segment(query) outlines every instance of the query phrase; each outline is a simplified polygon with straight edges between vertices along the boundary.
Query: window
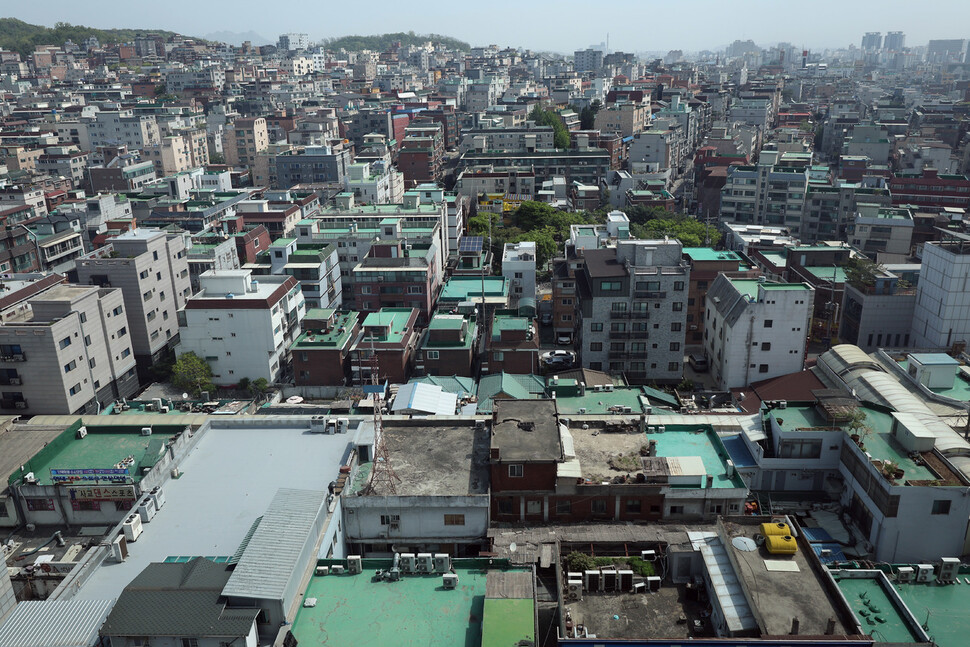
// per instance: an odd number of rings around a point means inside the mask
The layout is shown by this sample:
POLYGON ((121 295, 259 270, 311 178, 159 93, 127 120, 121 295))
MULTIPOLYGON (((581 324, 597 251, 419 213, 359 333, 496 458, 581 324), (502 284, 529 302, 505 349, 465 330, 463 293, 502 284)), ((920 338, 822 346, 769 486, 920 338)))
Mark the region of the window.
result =
POLYGON ((603 330, 603 324, 601 323, 591 323, 591 327, 590 328, 591 332, 602 332, 603 330))
POLYGON ((122 351, 121 356, 123 358, 129 357, 131 353, 130 349, 127 348, 122 351))
POLYGON ((152 295, 152 292, 153 291, 149 290, 144 293, 143 294, 143 300, 146 301, 150 299, 152 295))
POLYGON ((504 352, 494 352, 493 355, 493 361, 498 361, 496 362, 504 361, 504 352))
POLYGON ((25 499, 28 511, 52 511, 55 509, 53 500, 48 498, 27 498, 25 499))
POLYGON ((950 510, 951 505, 951 501, 947 500, 933 500, 931 514, 938 515, 948 515, 950 510))
POLYGON ((611 332, 626 332, 626 322, 615 322, 611 324, 611 332))
POLYGON ((567 500, 558 500, 555 504, 555 513, 558 515, 571 515, 571 501, 567 500))
POLYGON ((503 497, 498 499, 498 514, 513 514, 513 499, 510 497, 503 497))
POLYGON ((600 281, 600 287, 601 291, 608 292, 619 292, 622 288, 622 281, 600 281))
POLYGON ((395 514, 390 515, 380 515, 380 524, 383 525, 397 524, 400 520, 400 516, 395 514))
POLYGON ((126 335, 127 333, 126 327, 122 327, 122 328, 118 330, 117 335, 120 338, 126 335))
POLYGON ((70 395, 75 395, 81 392, 81 384, 77 382, 70 390, 70 395))
POLYGON ((669 350, 673 352, 679 351, 680 349, 680 343, 678 342, 672 342, 671 341, 669 350))
POLYGON ((81 323, 86 323, 87 321, 87 314, 83 312, 79 314, 79 318, 81 323))
POLYGON ((439 351, 432 351, 428 350, 430 351, 426 351, 426 359, 433 360, 438 360, 439 358, 439 351))
POLYGON ((465 514, 444 514, 444 526, 465 526, 465 514))
POLYGON ((523 477, 523 464, 510 464, 508 467, 508 475, 512 478, 516 478, 523 477))
POLYGON ((63 349, 71 345, 72 341, 70 337, 66 337, 59 341, 59 349, 63 349))
POLYGON ((674 288, 673 286, 674 291, 683 291, 686 284, 682 281, 677 281, 675 282, 674 283, 674 288))
POLYGON ((683 309, 683 302, 674 302, 672 305, 672 310, 676 312, 682 311, 683 309))
POLYGON ((671 331, 676 332, 678 332, 682 330, 682 323, 680 322, 675 322, 671 323, 671 331))
POLYGON ((561 300, 561 305, 566 306, 572 306, 573 304, 573 299, 569 298, 565 298, 561 300))
POLYGON ((527 500, 526 503, 526 513, 530 515, 536 515, 541 514, 542 510, 542 501, 538 500, 527 500))
POLYGON ((73 360, 67 364, 64 365, 64 373, 68 373, 76 368, 77 365, 76 360, 73 360))
POLYGON ((423 292, 423 286, 408 286, 407 291, 408 294, 422 294, 423 292))
POLYGON ((682 505, 672 505, 670 508, 670 514, 683 514, 684 512, 684 506, 682 505))
POLYGON ((764 325, 765 328, 771 328, 773 325, 773 320, 767 319, 769 320, 765 320, 764 325))
POLYGON ((72 500, 72 510, 77 511, 100 511, 101 507, 101 501, 72 500))
POLYGON ((626 512, 631 513, 640 513, 642 508, 641 501, 638 499, 627 499, 625 502, 626 512))
POLYGON ((767 364, 761 364, 759 367, 759 373, 767 373, 769 370, 769 365, 767 364))
POLYGON ((606 514, 607 510, 607 501, 603 499, 594 499, 591 504, 591 510, 593 514, 606 514))
POLYGON ((816 459, 820 457, 821 453, 821 439, 813 439, 797 440, 783 440, 779 445, 779 458, 805 458, 816 459))
POLYGON ((769 342, 763 342, 761 345, 761 350, 764 351, 770 351, 771 347, 771 343, 769 342))
POLYGON ((590 346, 590 350, 591 352, 595 352, 602 351, 603 347, 603 343, 601 342, 591 342, 590 346))
POLYGON ((610 345, 610 350, 616 352, 620 352, 626 350, 624 342, 612 342, 610 345))
POLYGON ((626 312, 628 308, 628 304, 625 302, 613 302, 610 309, 614 312, 626 312))

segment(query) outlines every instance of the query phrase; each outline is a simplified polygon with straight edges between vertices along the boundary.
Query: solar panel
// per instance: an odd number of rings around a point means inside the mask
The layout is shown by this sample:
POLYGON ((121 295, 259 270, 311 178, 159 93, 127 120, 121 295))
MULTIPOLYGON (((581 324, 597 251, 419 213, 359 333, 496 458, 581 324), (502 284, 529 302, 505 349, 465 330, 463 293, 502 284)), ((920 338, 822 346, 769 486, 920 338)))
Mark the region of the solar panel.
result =
POLYGON ((464 236, 460 242, 459 247, 459 252, 464 252, 477 253, 482 251, 483 247, 483 236, 464 236))

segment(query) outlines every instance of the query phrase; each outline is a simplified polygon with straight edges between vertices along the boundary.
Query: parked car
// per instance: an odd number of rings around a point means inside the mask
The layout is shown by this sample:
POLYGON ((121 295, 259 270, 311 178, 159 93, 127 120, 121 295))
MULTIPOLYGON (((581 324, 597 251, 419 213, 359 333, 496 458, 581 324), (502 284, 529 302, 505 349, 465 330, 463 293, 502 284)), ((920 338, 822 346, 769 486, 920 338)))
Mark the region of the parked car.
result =
POLYGON ((551 325, 553 320, 552 313, 547 312, 543 312, 540 316, 540 324, 544 326, 551 325))
POLYGON ((695 372, 706 372, 709 368, 709 363, 707 357, 702 353, 691 353, 688 358, 689 363, 695 372))
POLYGON ((544 364, 555 361, 567 361, 571 364, 575 359, 575 352, 564 350, 553 350, 541 354, 540 358, 544 364))
POLYGON ((557 345, 570 345, 572 342, 572 338, 571 334, 567 333, 561 333, 557 335, 556 341, 557 345))

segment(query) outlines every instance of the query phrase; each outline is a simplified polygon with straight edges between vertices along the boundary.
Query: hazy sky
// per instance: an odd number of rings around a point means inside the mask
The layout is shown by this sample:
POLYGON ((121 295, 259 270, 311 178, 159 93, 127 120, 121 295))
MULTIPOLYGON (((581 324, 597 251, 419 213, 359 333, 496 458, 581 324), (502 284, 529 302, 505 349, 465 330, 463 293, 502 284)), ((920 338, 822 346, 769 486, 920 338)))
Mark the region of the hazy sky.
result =
POLYGON ((966 0, 930 0, 918 3, 911 0, 817 0, 813 2, 782 2, 778 0, 664 0, 612 0, 604 3, 591 0, 492 0, 484 2, 428 0, 412 3, 395 0, 370 0, 362 2, 274 0, 255 2, 248 0, 162 0, 153 11, 153 2, 119 2, 115 0, 48 0, 41 2, 7 2, 6 15, 45 26, 61 21, 103 28, 118 27, 159 28, 200 36, 219 31, 245 32, 253 31, 274 42, 279 32, 307 32, 313 40, 352 34, 372 34, 397 31, 431 32, 454 36, 475 45, 495 44, 567 52, 605 41, 609 31, 611 51, 664 51, 675 48, 690 51, 719 48, 737 39, 751 39, 761 45, 781 41, 809 48, 859 46, 863 32, 903 30, 908 46, 925 44, 930 38, 970 38, 970 3, 966 0))

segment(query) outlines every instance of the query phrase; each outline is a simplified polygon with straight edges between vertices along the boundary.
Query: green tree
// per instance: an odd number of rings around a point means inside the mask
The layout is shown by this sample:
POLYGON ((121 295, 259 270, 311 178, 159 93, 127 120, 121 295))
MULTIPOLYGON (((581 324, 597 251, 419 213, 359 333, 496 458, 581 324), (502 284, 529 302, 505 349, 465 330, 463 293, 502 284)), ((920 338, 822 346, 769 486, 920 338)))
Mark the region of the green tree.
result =
POLYGON ((525 233, 522 233, 507 241, 512 243, 516 242, 531 241, 536 243, 536 266, 539 273, 543 272, 551 258, 555 255, 558 249, 558 244, 555 237, 555 231, 551 226, 525 233))
POLYGON ((856 256, 850 258, 845 267, 846 281, 858 289, 864 289, 874 286, 876 278, 884 269, 881 265, 865 256, 856 256))
POLYGON ((209 159, 209 163, 212 165, 221 165, 225 164, 225 156, 218 152, 210 154, 209 159))
POLYGON ((568 149, 570 146, 570 135, 558 114, 555 110, 547 109, 543 109, 540 104, 536 104, 529 114, 529 119, 535 122, 539 126, 545 126, 552 127, 554 132, 554 146, 559 149, 568 149))
POLYGON ((172 370, 172 382, 175 387, 191 392, 197 396, 203 391, 211 391, 215 388, 212 382, 212 370, 206 361, 193 352, 188 352, 180 355, 174 364, 172 370))
POLYGON ((631 223, 631 232, 636 238, 645 239, 656 239, 668 237, 678 240, 686 247, 715 246, 722 236, 714 228, 688 216, 680 215, 675 215, 669 218, 658 218, 642 223, 631 223))
POLYGON ((257 395, 262 395, 266 393, 269 388, 269 384, 266 378, 261 377, 252 381, 250 385, 250 389, 257 395))

